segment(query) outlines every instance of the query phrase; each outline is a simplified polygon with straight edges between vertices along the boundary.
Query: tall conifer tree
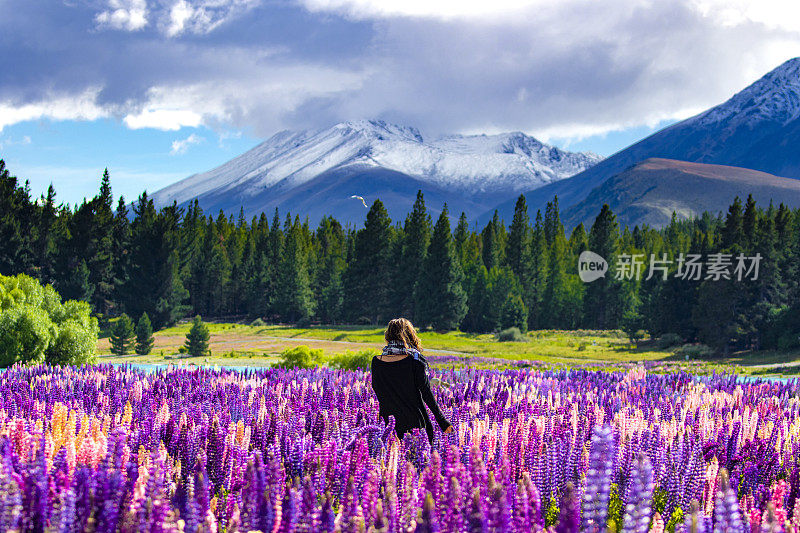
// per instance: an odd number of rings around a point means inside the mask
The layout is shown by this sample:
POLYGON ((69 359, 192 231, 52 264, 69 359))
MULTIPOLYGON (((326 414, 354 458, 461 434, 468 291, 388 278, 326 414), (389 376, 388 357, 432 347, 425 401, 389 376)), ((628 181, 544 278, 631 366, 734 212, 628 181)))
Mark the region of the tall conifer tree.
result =
POLYGON ((446 203, 434 228, 433 234, 417 285, 415 296, 418 321, 421 326, 431 326, 437 330, 456 329, 466 314, 467 296, 462 287, 463 274, 453 246, 446 203))

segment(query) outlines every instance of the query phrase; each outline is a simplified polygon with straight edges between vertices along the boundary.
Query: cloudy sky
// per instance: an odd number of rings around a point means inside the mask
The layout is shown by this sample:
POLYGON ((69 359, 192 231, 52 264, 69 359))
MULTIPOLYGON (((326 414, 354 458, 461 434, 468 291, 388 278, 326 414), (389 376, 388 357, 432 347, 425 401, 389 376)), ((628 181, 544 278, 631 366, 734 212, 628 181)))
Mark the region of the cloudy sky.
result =
POLYGON ((61 201, 76 202, 95 193, 102 167, 110 167, 115 192, 129 198, 222 163, 282 129, 325 127, 341 120, 379 118, 416 126, 426 135, 519 130, 571 150, 592 150, 605 156, 663 126, 720 102, 784 61, 800 55, 800 3, 788 0, 482 0, 0 0, 0 156, 18 177, 29 179, 35 195, 54 182, 61 201))

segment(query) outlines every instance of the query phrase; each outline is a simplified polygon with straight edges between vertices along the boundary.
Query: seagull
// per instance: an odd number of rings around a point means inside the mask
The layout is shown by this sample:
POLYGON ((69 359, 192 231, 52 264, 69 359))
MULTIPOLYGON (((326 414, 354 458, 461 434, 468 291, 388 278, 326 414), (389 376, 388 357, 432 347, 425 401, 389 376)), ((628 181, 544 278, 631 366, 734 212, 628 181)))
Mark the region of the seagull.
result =
POLYGON ((365 201, 365 200, 362 196, 354 195, 353 195, 349 198, 356 199, 361 200, 361 201, 365 208, 368 208, 368 206, 365 201))

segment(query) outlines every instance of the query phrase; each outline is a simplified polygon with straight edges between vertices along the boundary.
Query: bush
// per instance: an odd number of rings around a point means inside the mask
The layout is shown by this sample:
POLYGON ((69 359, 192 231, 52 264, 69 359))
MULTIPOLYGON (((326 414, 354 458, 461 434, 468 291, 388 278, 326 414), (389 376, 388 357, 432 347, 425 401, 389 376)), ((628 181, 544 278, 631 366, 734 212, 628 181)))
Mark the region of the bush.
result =
POLYGON ((267 325, 265 321, 261 318, 260 317, 253 320, 250 324, 250 326, 257 327, 264 327, 267 325))
POLYGON ((673 333, 665 333, 658 338, 656 342, 656 346, 660 349, 666 349, 683 344, 683 339, 680 335, 673 333))
POLYGON ((360 316, 362 317, 357 318, 356 323, 358 325, 372 325, 373 323, 371 318, 364 316, 360 316))
POLYGON ((308 317, 302 317, 295 323, 295 327, 300 328, 307 328, 312 325, 311 324, 311 319, 308 317))
POLYGON ((0 275, 0 367, 7 367, 17 362, 36 363, 44 361, 54 364, 81 364, 91 362, 94 356, 99 329, 97 319, 91 316, 91 307, 86 303, 72 300, 62 303, 60 295, 49 285, 43 286, 36 280, 26 275, 10 276, 0 275))
POLYGON ((334 356, 329 359, 329 366, 338 369, 355 371, 356 370, 369 370, 372 358, 380 353, 373 350, 363 350, 356 352, 348 351, 334 356))
POLYGON ((692 359, 701 359, 714 357, 717 353, 717 351, 710 347, 703 344, 685 344, 676 350, 675 354, 681 357, 692 359))
POLYGON ((515 327, 511 327, 500 331, 497 335, 497 340, 500 342, 525 342, 528 340, 526 335, 521 332, 519 328, 515 327))
POLYGON ((298 368, 302 369, 316 367, 323 358, 323 349, 311 349, 305 345, 300 345, 293 348, 288 348, 281 352, 279 361, 274 365, 279 368, 290 369, 294 369, 298 368))
POLYGON ((192 327, 186 336, 186 340, 184 344, 186 351, 190 356, 197 357, 209 354, 209 345, 210 333, 207 325, 203 323, 201 318, 198 314, 193 320, 192 327))

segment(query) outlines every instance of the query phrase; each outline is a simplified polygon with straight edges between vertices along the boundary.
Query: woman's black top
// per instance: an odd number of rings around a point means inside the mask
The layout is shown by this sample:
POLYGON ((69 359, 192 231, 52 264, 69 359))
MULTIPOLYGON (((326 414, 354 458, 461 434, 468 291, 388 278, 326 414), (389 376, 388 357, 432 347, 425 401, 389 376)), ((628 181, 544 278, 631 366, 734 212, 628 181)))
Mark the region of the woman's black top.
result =
POLYGON ((372 387, 378 399, 380 416, 387 422, 390 415, 394 416, 396 433, 400 439, 407 432, 414 428, 425 429, 430 441, 433 442, 433 428, 422 401, 432 412, 440 428, 444 430, 451 425, 441 412, 431 390, 425 364, 409 355, 403 359, 390 362, 383 361, 377 357, 373 357, 371 364, 372 380, 372 387))

